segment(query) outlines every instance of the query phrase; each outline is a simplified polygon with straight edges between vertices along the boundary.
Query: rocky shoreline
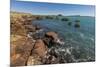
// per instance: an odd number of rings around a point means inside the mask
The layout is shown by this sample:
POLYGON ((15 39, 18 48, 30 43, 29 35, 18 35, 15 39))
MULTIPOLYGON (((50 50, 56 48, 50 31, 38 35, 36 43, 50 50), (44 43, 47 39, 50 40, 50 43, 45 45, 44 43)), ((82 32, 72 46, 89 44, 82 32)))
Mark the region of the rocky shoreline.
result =
MULTIPOLYGON (((75 44, 75 47, 74 47, 70 46, 75 43, 71 43, 73 42, 68 40, 67 44, 63 39, 63 35, 62 37, 57 31, 48 30, 47 32, 47 28, 41 27, 41 26, 37 24, 38 25, 36 25, 32 23, 36 20, 40 20, 44 18, 49 19, 54 19, 48 16, 36 16, 29 14, 25 13, 11 12, 11 16, 10 14, 11 19, 11 23, 10 28, 11 26, 10 44, 11 49, 10 50, 10 58, 11 66, 31 66, 36 65, 53 64, 69 63, 92 61, 94 61, 95 60, 91 58, 93 57, 87 57, 89 56, 85 55, 87 53, 83 50, 85 50, 83 47, 78 49, 76 47, 75 49, 76 45, 75 44), (70 45, 69 43, 70 41, 70 45), (67 45, 69 46, 66 46, 67 45)), ((73 26, 72 22, 69 21, 68 20, 70 19, 63 18, 61 21, 64 22, 68 21, 68 22, 69 27, 70 26, 73 26)), ((76 28, 80 28, 80 20, 76 20, 75 23, 74 27, 76 28)), ((55 18, 59 19, 58 17, 55 18)))
POLYGON ((10 40, 11 44, 11 66, 24 66, 31 65, 46 64, 60 63, 60 60, 58 60, 58 56, 56 54, 55 49, 52 48, 56 46, 57 46, 61 45, 60 46, 64 44, 64 43, 61 39, 60 41, 59 35, 55 32, 54 31, 46 32, 45 32, 43 37, 42 35, 42 38, 38 36, 34 35, 39 33, 44 30, 41 30, 43 29, 38 26, 35 26, 32 24, 33 18, 31 15, 27 14, 20 14, 12 13, 11 16, 11 42, 10 40))

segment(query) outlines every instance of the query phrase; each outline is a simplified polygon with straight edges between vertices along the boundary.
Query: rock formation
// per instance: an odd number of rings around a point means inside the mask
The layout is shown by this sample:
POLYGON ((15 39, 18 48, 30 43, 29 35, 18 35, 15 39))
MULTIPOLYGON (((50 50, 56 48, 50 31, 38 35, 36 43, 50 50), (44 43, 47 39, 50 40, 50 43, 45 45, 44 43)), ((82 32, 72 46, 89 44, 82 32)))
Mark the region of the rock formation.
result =
POLYGON ((15 13, 11 13, 11 34, 10 39, 11 37, 10 41, 11 51, 10 49, 11 53, 11 57, 10 62, 11 60, 11 66, 20 66, 31 65, 44 64, 59 63, 58 57, 57 56, 57 52, 56 54, 55 50, 51 49, 52 45, 53 47, 55 44, 55 46, 59 44, 64 44, 64 42, 59 38, 58 33, 54 32, 53 31, 44 33, 44 37, 42 34, 41 36, 43 37, 39 37, 34 34, 40 34, 38 33, 43 32, 43 28, 42 30, 40 26, 32 25, 32 22, 34 18, 33 16, 29 14, 15 13), (50 46, 51 46, 50 48, 49 46, 50 46), (38 38, 35 38, 36 37, 38 38))

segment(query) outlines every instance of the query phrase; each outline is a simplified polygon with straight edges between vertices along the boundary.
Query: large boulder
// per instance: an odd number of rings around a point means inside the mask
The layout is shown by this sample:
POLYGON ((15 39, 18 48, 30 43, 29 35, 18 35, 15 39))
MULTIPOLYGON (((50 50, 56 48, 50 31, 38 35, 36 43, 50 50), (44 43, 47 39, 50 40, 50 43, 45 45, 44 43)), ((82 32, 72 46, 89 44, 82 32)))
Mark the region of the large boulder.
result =
POLYGON ((53 39, 54 40, 56 40, 58 38, 58 34, 55 32, 47 32, 45 35, 45 36, 53 39))
POLYGON ((56 32, 47 32, 45 35, 47 41, 52 42, 58 44, 63 44, 65 43, 61 40, 56 32), (47 38, 48 38, 48 39, 47 40, 47 38))
POLYGON ((39 56, 40 58, 44 58, 44 56, 45 56, 48 49, 46 45, 45 44, 42 39, 37 39, 39 40, 36 40, 33 51, 32 52, 33 57, 35 54, 39 56))

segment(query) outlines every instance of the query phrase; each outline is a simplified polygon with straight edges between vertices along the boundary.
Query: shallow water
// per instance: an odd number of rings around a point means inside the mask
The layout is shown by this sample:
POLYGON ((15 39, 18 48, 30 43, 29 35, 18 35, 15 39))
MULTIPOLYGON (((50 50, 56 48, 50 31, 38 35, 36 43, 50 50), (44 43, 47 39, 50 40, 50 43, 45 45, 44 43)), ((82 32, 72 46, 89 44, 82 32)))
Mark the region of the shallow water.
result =
POLYGON ((61 48, 61 45, 59 49, 56 50, 59 52, 65 52, 63 53, 65 56, 63 56, 65 60, 67 60, 66 57, 66 53, 67 54, 69 53, 72 57, 74 61, 73 62, 89 61, 94 61, 95 59, 95 19, 94 17, 82 16, 70 16, 68 17, 69 19, 69 21, 64 21, 53 19, 49 19, 37 20, 33 21, 33 24, 41 26, 45 31, 55 31, 59 34, 62 39, 63 37, 63 39, 65 43, 61 48), (74 25, 75 24, 75 20, 78 20, 76 19, 80 20, 80 28, 75 28, 74 25), (71 23, 72 21, 72 25, 70 26, 69 27, 68 22, 70 21, 71 23))

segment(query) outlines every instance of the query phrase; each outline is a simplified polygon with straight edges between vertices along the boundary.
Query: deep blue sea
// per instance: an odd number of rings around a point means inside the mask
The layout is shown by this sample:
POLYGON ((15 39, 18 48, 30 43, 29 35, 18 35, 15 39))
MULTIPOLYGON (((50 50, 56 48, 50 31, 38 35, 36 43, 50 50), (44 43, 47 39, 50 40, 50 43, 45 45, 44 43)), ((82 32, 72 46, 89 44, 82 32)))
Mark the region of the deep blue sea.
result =
MULTIPOLYGON (((70 54, 74 61, 74 62, 89 61, 94 61, 95 59, 95 17, 85 16, 67 16, 68 19, 69 17, 69 21, 61 21, 61 19, 46 19, 33 21, 33 24, 36 24, 42 27, 46 30, 52 31, 56 31, 59 35, 62 39, 63 37, 63 39, 65 43, 63 46, 58 49, 58 51, 62 51, 66 52, 64 53, 65 57, 67 53, 70 54), (76 28, 74 27, 75 21, 76 20, 78 20, 76 19, 80 20, 80 28, 76 28), (70 22, 73 24, 69 26, 68 23, 68 22, 70 22)), ((64 17, 59 17, 62 18, 64 17)))

